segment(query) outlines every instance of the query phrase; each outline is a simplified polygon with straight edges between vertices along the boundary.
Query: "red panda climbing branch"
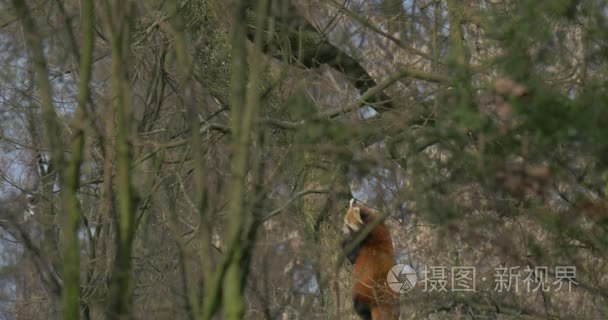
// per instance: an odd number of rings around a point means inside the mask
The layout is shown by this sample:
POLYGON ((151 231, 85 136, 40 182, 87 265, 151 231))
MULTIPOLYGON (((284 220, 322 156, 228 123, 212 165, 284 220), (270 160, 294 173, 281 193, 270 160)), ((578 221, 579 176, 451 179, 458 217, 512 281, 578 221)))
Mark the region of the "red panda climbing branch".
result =
MULTIPOLYGON (((356 247, 355 249, 347 253, 348 258, 354 266, 353 274, 354 274, 352 293, 354 308, 358 315, 365 320, 397 320, 399 316, 398 297, 387 285, 387 276, 390 270, 395 264, 393 247, 389 231, 383 222, 379 222, 356 247)), ((383 217, 374 210, 363 205, 355 203, 355 199, 352 199, 344 219, 343 232, 349 236, 342 244, 346 248, 356 238, 358 233, 365 229, 365 226, 383 217)))

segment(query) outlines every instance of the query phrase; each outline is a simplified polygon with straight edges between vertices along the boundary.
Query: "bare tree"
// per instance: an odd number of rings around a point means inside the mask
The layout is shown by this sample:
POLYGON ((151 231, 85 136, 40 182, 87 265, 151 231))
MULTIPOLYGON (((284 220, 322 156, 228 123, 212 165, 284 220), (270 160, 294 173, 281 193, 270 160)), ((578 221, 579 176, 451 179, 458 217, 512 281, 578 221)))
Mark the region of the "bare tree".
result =
POLYGON ((7 319, 63 318, 68 319, 224 319, 354 319, 349 293, 351 268, 339 247, 344 206, 352 196, 385 214, 398 254, 395 262, 409 265, 418 272, 419 283, 402 298, 402 318, 579 318, 604 318, 608 285, 604 276, 606 243, 606 71, 606 5, 601 1, 454 1, 450 0, 376 1, 234 1, 202 0, 102 1, 14 0, 1 3, 0 172, 0 257, 0 313, 7 319), (442 266, 450 278, 463 267, 475 268, 474 290, 427 290, 442 266), (500 281, 504 271, 517 272, 519 290, 506 290, 500 281), (542 285, 550 290, 522 290, 542 285))

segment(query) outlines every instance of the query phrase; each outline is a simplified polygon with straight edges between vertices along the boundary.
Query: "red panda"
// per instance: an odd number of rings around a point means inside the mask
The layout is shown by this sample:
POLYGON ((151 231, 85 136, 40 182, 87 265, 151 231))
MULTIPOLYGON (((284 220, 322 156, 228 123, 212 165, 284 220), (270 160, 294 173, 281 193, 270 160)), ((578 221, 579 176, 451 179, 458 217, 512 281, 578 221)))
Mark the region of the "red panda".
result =
MULTIPOLYGON (((397 320, 399 316, 398 295, 387 286, 387 276, 391 268, 395 265, 394 252, 390 234, 384 222, 379 222, 355 249, 347 253, 348 258, 354 266, 353 275, 352 297, 355 311, 363 320, 397 320)), ((343 247, 347 247, 361 230, 368 224, 383 217, 376 211, 361 204, 355 203, 355 199, 351 199, 350 204, 344 218, 343 232, 349 237, 343 242, 343 247)))

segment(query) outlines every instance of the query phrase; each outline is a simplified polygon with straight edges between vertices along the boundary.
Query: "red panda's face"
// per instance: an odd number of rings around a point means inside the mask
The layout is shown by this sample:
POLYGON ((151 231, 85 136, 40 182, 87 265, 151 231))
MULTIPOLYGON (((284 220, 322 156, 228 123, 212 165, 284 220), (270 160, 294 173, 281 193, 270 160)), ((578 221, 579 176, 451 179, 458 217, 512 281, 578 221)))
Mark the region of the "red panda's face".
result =
POLYGON ((344 234, 349 234, 358 232, 362 228, 363 224, 363 220, 361 216, 361 209, 354 205, 355 199, 351 199, 348 210, 344 217, 344 221, 343 230, 344 234))

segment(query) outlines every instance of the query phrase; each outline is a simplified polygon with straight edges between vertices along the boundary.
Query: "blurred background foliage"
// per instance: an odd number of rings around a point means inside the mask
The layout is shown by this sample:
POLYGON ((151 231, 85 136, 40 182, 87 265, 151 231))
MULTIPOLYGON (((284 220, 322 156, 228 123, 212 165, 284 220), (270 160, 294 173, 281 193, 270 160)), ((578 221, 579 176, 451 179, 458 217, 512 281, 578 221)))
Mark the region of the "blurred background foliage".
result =
POLYGON ((605 319, 607 311, 608 189, 608 4, 599 0, 474 0, 277 1, 273 0, 72 1, 0 0, 0 206, 0 317, 4 319, 239 319, 355 319, 350 299, 351 271, 340 250, 342 215, 351 196, 389 215, 387 220, 399 262, 413 266, 421 280, 413 291, 402 296, 402 319, 605 319), (431 266, 476 267, 474 292, 424 292, 431 266), (520 268, 519 290, 496 291, 497 268, 520 268), (525 291, 524 268, 548 267, 546 274, 534 274, 534 285, 543 277, 552 290, 525 291), (572 291, 555 289, 566 282, 555 270, 561 266, 577 268, 572 291), (87 41, 92 41, 92 55, 86 55, 87 41), (68 178, 76 171, 76 186, 68 178))

